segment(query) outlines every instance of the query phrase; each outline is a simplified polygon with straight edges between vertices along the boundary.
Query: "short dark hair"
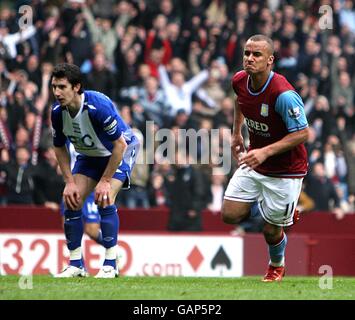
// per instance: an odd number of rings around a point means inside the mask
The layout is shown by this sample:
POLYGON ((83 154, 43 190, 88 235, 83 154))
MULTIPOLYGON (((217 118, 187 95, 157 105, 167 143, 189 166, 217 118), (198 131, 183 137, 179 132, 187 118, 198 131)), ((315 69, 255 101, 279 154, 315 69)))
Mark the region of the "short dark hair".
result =
POLYGON ((58 78, 67 78, 68 82, 73 86, 79 84, 81 85, 80 89, 78 92, 80 95, 83 91, 83 81, 82 74, 79 67, 77 65, 66 63, 60 63, 54 67, 52 74, 52 79, 53 77, 58 78))
POLYGON ((274 45, 272 39, 264 35, 260 34, 258 34, 251 36, 248 40, 257 42, 258 41, 263 41, 267 42, 268 45, 270 50, 271 54, 274 54, 274 45))

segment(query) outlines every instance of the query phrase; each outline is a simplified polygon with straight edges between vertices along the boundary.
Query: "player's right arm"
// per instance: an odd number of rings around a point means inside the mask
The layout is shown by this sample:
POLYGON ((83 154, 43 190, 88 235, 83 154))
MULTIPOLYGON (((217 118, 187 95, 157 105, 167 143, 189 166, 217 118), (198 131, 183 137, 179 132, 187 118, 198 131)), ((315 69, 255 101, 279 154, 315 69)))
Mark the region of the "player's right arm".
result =
POLYGON ((232 87, 236 95, 235 97, 234 116, 234 120, 232 138, 231 147, 233 156, 236 160, 239 165, 239 158, 241 153, 245 151, 244 144, 244 140, 241 132, 244 121, 244 116, 242 112, 238 103, 238 87, 239 89, 241 79, 246 76, 245 71, 240 71, 235 73, 232 79, 232 87))
POLYGON ((68 152, 66 146, 61 147, 54 147, 55 154, 66 184, 63 193, 63 200, 67 208, 71 210, 79 210, 80 193, 70 169, 70 157, 68 152))
POLYGON ((235 100, 234 115, 234 121, 232 138, 231 147, 233 156, 238 162, 240 153, 245 151, 244 146, 244 140, 241 132, 242 126, 244 122, 244 117, 238 105, 238 102, 236 98, 235 100))
POLYGON ((71 172, 70 167, 70 157, 68 152, 66 146, 61 146, 63 147, 54 147, 55 154, 59 165, 63 175, 63 177, 66 183, 70 183, 74 182, 74 178, 71 172))
POLYGON ((64 178, 66 185, 63 192, 63 200, 67 208, 73 210, 79 210, 79 205, 80 195, 79 190, 75 183, 74 178, 71 172, 70 161, 70 157, 67 149, 65 144, 67 139, 63 132, 62 123, 62 118, 61 107, 58 105, 53 107, 51 115, 52 128, 53 136, 53 141, 54 149, 56 157, 64 178))

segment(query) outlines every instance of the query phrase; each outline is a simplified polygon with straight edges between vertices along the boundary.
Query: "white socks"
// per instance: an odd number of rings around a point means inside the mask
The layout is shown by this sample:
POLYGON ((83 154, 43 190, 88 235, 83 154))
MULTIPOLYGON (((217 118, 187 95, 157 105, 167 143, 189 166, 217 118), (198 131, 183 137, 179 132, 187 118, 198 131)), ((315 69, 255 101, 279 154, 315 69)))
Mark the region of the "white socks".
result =
POLYGON ((70 250, 70 260, 81 260, 82 258, 82 256, 81 247, 79 247, 74 250, 70 250))
POLYGON ((106 260, 112 260, 116 259, 117 253, 117 249, 118 251, 117 245, 114 246, 110 248, 106 248, 105 257, 106 260))

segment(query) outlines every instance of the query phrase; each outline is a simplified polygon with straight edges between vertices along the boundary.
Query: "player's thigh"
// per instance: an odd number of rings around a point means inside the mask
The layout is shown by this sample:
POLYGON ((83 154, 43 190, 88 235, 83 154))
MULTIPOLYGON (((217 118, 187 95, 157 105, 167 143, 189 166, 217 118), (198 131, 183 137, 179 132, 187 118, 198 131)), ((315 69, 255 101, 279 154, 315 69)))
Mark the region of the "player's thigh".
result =
POLYGON ((82 206, 84 202, 87 197, 94 189, 97 183, 98 182, 91 178, 81 174, 75 174, 74 176, 74 180, 79 190, 80 195, 82 204, 82 206))
POLYGON ((115 203, 116 196, 121 189, 130 189, 130 176, 136 161, 136 158, 139 151, 139 142, 135 140, 134 144, 133 141, 127 148, 124 154, 123 160, 113 176, 111 180, 111 199, 113 199, 113 203, 115 203))
POLYGON ((279 226, 289 226, 293 224, 293 218, 302 186, 302 179, 295 179, 275 178, 265 177, 263 181, 262 196, 263 199, 260 204, 262 216, 266 222, 279 226))
POLYGON ((244 202, 234 201, 225 199, 223 200, 222 209, 222 218, 225 223, 237 223, 241 221, 243 219, 249 214, 252 202, 244 202))
POLYGON ((251 170, 238 168, 229 182, 226 190, 224 195, 224 199, 232 201, 241 202, 251 203, 258 200, 261 193, 261 186, 255 176, 255 171, 251 170))
POLYGON ((114 204, 118 193, 121 189, 124 183, 125 182, 119 179, 113 178, 112 177, 110 184, 111 182, 111 187, 110 198, 112 203, 110 204, 114 204))
POLYGON ((252 203, 258 200, 261 190, 260 185, 255 177, 255 172, 252 170, 238 168, 238 169, 230 180, 224 195, 224 198, 222 210, 222 216, 227 217, 235 218, 244 217, 249 213, 250 209, 252 203))

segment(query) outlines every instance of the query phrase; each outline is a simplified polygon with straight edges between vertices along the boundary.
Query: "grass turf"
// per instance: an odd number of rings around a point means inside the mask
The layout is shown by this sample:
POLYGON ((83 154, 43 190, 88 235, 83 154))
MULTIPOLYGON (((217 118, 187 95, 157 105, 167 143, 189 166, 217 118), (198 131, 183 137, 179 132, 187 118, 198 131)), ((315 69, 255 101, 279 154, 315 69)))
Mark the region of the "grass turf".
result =
POLYGON ((20 289, 20 284, 24 282, 19 276, 0 276, 0 300, 38 300, 69 299, 84 300, 88 299, 119 300, 238 300, 257 300, 261 299, 272 300, 355 300, 355 278, 347 277, 333 277, 332 289, 321 289, 319 285, 320 277, 285 277, 281 283, 262 283, 259 277, 225 278, 164 277, 128 277, 124 276, 114 279, 96 279, 92 277, 85 278, 56 279, 49 276, 32 276, 32 289, 20 289))

